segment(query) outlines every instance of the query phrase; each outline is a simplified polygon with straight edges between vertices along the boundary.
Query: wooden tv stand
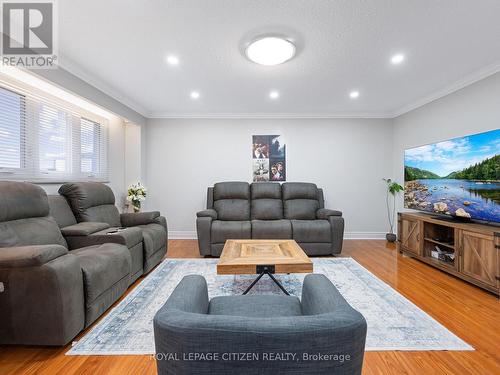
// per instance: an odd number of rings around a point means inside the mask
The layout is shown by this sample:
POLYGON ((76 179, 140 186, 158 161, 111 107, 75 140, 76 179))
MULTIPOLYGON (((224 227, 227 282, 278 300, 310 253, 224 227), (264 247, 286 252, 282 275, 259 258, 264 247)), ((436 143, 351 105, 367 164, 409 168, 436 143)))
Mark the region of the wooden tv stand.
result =
POLYGON ((425 213, 405 213, 398 213, 398 238, 397 247, 400 252, 412 257, 494 293, 500 296, 500 228, 483 224, 467 223, 437 218, 425 213), (436 250, 436 245, 440 251, 436 250))

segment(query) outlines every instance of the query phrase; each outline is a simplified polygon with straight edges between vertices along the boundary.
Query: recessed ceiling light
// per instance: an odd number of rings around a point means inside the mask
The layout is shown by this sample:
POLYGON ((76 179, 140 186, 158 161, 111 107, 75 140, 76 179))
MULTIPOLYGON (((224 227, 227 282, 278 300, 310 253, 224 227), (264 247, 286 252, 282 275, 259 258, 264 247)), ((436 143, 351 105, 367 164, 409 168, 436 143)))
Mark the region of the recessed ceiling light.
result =
POLYGON ((167 63, 173 66, 175 66, 179 64, 179 59, 178 57, 173 55, 168 55, 166 59, 167 63))
POLYGON ((274 90, 269 93, 269 97, 272 99, 277 99, 279 96, 279 92, 274 90))
POLYGON ((200 97, 200 93, 197 91, 193 91, 190 93, 190 97, 193 99, 198 99, 200 97))
POLYGON ((295 45, 288 40, 278 37, 263 37, 249 44, 245 52, 248 59, 258 64, 269 66, 281 64, 291 59, 295 55, 296 51, 295 45))
POLYGON ((351 91, 349 95, 351 99, 355 99, 359 97, 360 93, 359 95, 359 91, 351 91))
POLYGON ((393 56, 392 55, 391 62, 394 66, 395 65, 401 64, 405 59, 405 55, 403 54, 397 54, 393 56))

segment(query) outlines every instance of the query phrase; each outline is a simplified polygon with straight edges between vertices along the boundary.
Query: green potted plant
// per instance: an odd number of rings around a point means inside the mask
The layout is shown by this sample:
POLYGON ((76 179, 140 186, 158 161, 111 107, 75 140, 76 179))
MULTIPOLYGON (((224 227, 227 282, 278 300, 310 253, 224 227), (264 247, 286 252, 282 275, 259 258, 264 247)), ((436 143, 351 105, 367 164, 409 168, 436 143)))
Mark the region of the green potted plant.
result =
POLYGON ((128 189, 127 195, 127 199, 132 205, 134 212, 140 212, 141 206, 141 202, 145 200, 147 193, 147 192, 146 188, 142 186, 140 182, 136 184, 131 185, 128 189))
POLYGON ((387 186, 386 199, 387 211, 388 219, 390 227, 390 232, 386 234, 386 238, 388 242, 395 242, 397 238, 396 234, 394 234, 394 224, 396 205, 396 195, 400 192, 404 190, 403 186, 389 178, 387 179, 382 179, 386 182, 387 186), (390 203, 392 195, 392 210, 390 203))

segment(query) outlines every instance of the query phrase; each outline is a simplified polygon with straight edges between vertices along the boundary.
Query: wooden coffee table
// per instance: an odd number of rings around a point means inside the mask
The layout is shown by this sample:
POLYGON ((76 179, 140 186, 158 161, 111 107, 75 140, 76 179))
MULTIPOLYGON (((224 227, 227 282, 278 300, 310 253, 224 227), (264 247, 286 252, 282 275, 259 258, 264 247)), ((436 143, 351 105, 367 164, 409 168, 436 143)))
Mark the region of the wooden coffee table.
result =
POLYGON ((290 295, 273 275, 276 273, 313 273, 313 263, 300 247, 294 240, 227 240, 224 246, 221 256, 217 265, 217 274, 221 275, 232 274, 257 274, 258 276, 247 289, 243 294, 247 294, 263 275, 267 274, 280 288, 285 294, 290 295))

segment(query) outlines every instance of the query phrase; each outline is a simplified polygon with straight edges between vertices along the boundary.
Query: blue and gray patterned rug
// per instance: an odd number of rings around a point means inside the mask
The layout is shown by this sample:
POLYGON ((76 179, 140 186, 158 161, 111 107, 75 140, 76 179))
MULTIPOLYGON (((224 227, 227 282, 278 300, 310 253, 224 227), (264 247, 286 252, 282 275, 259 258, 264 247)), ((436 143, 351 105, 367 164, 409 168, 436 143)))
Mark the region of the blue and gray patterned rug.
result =
MULTIPOLYGON (((368 324, 366 350, 371 351, 396 350, 417 351, 426 350, 473 350, 473 348, 455 335, 415 305, 368 271, 351 258, 313 259, 315 273, 323 273, 332 281, 350 304, 364 315, 368 324)), ((162 263, 149 275, 119 304, 114 308, 65 354, 70 355, 134 355, 154 353, 154 343, 152 319, 183 276, 190 274, 201 274, 207 279, 210 297, 225 295, 241 294, 256 276, 251 275, 231 276, 217 276, 216 271, 217 259, 168 259, 162 263)), ((290 293, 300 297, 304 274, 275 275, 290 293)), ((281 290, 265 275, 249 293, 281 294, 281 290)))

